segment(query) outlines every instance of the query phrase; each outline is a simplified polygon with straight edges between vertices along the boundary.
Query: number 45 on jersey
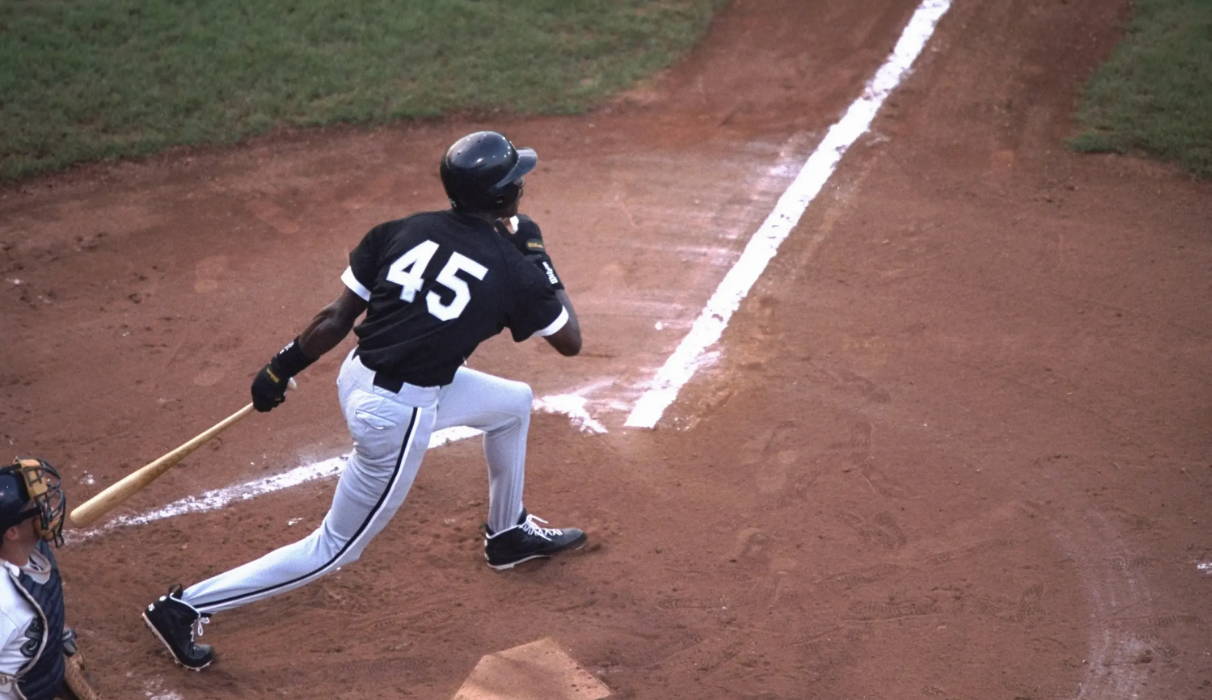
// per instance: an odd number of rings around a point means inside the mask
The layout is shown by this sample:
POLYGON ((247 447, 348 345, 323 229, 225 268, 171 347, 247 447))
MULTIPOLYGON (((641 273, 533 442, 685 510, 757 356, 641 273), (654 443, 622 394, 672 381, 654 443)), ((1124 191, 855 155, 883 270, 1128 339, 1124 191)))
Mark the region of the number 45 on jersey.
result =
MULTIPOLYGON (((449 321, 458 317, 470 302, 471 294, 467 283, 456 274, 462 270, 481 281, 489 271, 486 267, 457 252, 453 252, 438 274, 435 281, 453 292, 453 297, 449 303, 443 303, 440 296, 432 290, 425 297, 428 312, 440 320, 449 321)), ((412 303, 424 284, 423 274, 439 247, 436 242, 426 240, 403 254, 392 263, 386 276, 387 280, 401 286, 400 299, 412 303)))

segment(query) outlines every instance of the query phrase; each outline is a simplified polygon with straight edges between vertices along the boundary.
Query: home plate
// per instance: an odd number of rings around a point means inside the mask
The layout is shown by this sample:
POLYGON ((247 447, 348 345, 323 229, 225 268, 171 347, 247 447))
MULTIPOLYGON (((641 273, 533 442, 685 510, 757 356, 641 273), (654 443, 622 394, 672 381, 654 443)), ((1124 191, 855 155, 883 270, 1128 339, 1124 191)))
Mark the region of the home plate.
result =
POLYGON ((540 640, 483 656, 452 700, 595 700, 610 696, 609 688, 581 667, 549 637, 540 640))

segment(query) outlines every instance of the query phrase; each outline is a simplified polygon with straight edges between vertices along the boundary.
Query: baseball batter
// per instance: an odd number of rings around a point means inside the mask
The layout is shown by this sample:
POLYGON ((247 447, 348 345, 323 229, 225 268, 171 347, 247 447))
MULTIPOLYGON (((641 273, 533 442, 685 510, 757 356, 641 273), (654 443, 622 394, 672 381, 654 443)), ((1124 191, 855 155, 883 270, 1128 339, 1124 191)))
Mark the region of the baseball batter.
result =
POLYGON ((338 396, 354 445, 323 523, 306 538, 184 589, 175 585, 142 613, 147 624, 180 664, 197 671, 213 662, 213 648, 195 643, 210 615, 289 591, 356 560, 402 505, 416 476, 433 431, 456 425, 482 429, 489 476, 489 500, 484 552, 489 566, 499 570, 585 544, 582 530, 549 528, 523 506, 524 467, 532 398, 530 386, 467 368, 463 363, 481 342, 508 327, 515 342, 541 336, 563 356, 577 355, 582 345, 577 315, 545 249, 540 229, 531 219, 517 214, 526 176, 538 160, 532 149, 518 149, 501 133, 487 131, 468 134, 451 145, 441 161, 440 175, 452 208, 417 214, 373 227, 351 252, 340 295, 257 373, 250 389, 256 409, 267 412, 284 400, 288 380, 338 344, 354 328, 358 343, 345 359, 338 376, 338 396))

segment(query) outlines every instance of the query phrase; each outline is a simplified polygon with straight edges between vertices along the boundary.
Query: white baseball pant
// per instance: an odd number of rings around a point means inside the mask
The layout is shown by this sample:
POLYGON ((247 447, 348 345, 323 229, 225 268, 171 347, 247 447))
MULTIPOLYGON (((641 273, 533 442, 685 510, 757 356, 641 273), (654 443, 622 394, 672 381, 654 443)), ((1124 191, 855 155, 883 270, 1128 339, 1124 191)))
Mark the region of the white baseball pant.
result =
POLYGON ((355 447, 339 479, 332 504, 321 525, 307 537, 185 589, 181 598, 204 614, 227 610, 292 590, 357 560, 371 539, 383 529, 403 503, 418 472, 433 431, 449 427, 468 426, 483 430, 489 481, 489 510, 487 523, 495 532, 514 527, 523 509, 524 465, 533 394, 529 385, 461 367, 450 384, 440 387, 419 387, 405 383, 397 394, 373 384, 374 375, 352 351, 343 362, 337 381, 340 403, 355 447))

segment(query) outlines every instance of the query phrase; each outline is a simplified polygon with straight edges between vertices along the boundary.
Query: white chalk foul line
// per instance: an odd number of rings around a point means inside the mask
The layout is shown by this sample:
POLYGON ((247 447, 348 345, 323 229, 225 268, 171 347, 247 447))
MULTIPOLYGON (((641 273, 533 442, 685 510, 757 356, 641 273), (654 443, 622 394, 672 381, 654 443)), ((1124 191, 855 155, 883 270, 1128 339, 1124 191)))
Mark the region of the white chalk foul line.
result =
MULTIPOLYGON (((191 513, 197 513, 220 509, 233 502, 247 500, 318 479, 337 475, 345 465, 348 454, 293 468, 285 472, 184 498, 157 509, 140 514, 116 517, 100 527, 73 534, 73 539, 87 540, 114 529, 145 524, 163 519, 191 513)), ((431 437, 429 445, 430 449, 481 434, 479 430, 463 427, 457 427, 436 431, 431 437)))
MULTIPOLYGON (((87 540, 114 529, 145 524, 163 519, 191 513, 198 513, 220 509, 234 502, 247 500, 315 480, 337 475, 345 465, 348 453, 294 468, 285 472, 184 498, 157 509, 139 514, 116 517, 100 527, 68 535, 74 540, 87 540)), ((605 427, 591 416, 586 407, 587 399, 577 393, 549 396, 536 399, 535 409, 543 412, 567 415, 573 425, 583 432, 597 434, 606 433, 605 427)), ((436 431, 431 437, 429 444, 430 449, 483 434, 481 430, 465 427, 454 427, 436 431)))
POLYGON ((628 427, 653 428, 676 398, 681 388, 705 362, 704 351, 719 340, 731 317, 809 205, 832 175, 845 153, 867 130, 885 100, 904 78, 932 35, 937 24, 950 7, 950 0, 923 0, 911 18, 889 57, 867 84, 861 96, 851 104, 842 118, 832 126, 773 209, 749 241, 737 262, 724 277, 687 335, 657 373, 649 388, 635 404, 624 424, 628 427))

